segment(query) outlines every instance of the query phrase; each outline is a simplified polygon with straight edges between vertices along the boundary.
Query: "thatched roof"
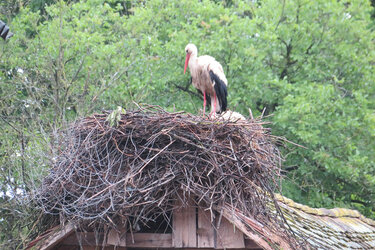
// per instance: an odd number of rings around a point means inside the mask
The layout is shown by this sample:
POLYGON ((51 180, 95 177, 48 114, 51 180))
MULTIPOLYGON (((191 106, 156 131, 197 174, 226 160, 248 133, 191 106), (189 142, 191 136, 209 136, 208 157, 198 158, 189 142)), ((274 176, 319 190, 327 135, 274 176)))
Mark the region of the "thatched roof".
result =
POLYGON ((357 211, 343 208, 325 209, 327 208, 313 208, 300 204, 280 195, 276 195, 276 197, 285 217, 299 239, 305 239, 313 249, 375 249, 375 221, 365 217, 357 211))

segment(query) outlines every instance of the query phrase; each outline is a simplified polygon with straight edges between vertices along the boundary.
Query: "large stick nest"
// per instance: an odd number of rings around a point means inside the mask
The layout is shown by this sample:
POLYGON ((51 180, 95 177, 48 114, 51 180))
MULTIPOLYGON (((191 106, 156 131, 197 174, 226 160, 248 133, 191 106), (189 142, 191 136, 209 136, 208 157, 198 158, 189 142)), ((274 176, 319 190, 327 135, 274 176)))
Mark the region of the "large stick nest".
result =
POLYGON ((234 122, 218 120, 212 120, 183 113, 171 113, 152 107, 123 113, 117 127, 110 126, 107 118, 109 113, 97 114, 80 120, 70 126, 65 135, 66 145, 49 174, 45 179, 39 193, 38 199, 45 212, 59 214, 73 221, 80 222, 85 221, 93 222, 97 225, 116 226, 127 221, 131 224, 142 223, 146 224, 157 215, 165 214, 173 210, 177 199, 185 200, 188 194, 194 196, 198 205, 207 208, 219 207, 224 204, 228 204, 274 229, 285 228, 280 212, 276 212, 269 204, 273 202, 272 193, 279 188, 281 158, 278 150, 272 142, 272 137, 260 120, 250 120, 234 122))

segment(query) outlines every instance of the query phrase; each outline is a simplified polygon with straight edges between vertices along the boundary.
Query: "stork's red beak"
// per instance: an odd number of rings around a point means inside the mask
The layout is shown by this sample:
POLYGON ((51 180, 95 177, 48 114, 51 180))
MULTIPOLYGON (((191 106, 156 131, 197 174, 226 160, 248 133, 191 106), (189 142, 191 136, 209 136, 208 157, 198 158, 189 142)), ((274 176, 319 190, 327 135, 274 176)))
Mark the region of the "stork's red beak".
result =
POLYGON ((186 56, 185 64, 184 69, 184 73, 185 75, 186 71, 188 64, 190 56, 190 53, 187 53, 186 56))

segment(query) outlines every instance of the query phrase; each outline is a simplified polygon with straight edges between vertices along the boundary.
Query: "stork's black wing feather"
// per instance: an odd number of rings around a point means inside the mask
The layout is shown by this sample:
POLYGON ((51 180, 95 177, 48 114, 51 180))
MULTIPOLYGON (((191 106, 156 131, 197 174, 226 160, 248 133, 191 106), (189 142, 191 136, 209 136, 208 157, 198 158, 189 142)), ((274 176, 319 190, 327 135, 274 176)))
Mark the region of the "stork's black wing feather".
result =
POLYGON ((218 98, 221 109, 220 108, 220 113, 227 110, 227 87, 225 83, 211 70, 209 72, 211 80, 213 83, 217 98, 218 98))

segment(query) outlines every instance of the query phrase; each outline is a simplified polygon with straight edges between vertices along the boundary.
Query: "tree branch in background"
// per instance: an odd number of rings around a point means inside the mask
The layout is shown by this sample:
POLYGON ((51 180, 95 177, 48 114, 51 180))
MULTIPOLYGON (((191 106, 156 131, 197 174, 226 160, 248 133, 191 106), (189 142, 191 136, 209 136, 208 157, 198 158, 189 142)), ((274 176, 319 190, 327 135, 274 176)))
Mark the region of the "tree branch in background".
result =
POLYGON ((197 97, 202 100, 203 100, 202 95, 201 95, 198 93, 190 90, 189 88, 191 84, 192 79, 190 77, 190 81, 189 81, 184 85, 186 86, 181 86, 173 82, 172 84, 178 89, 188 93, 193 96, 197 97))

